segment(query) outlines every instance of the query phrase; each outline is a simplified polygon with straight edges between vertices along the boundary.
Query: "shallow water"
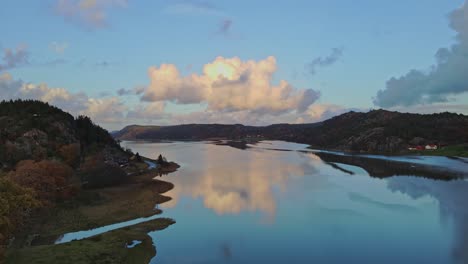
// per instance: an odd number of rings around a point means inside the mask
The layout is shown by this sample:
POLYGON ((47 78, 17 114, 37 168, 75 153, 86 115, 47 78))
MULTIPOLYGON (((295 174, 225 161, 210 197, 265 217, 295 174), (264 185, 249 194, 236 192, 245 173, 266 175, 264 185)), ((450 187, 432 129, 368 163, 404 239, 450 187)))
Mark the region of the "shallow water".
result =
POLYGON ((151 216, 147 217, 138 218, 127 221, 112 224, 92 229, 73 232, 67 233, 58 238, 55 242, 55 244, 60 244, 69 242, 75 240, 79 240, 90 237, 108 232, 114 230, 129 226, 131 226, 159 218, 160 217, 159 213, 151 216))
MULTIPOLYGON (((175 184, 174 189, 165 194, 173 198, 170 202, 159 205, 164 211, 161 216, 175 219, 177 223, 164 230, 150 233, 157 248, 157 255, 150 263, 420 263, 463 263, 468 261, 468 182, 463 180, 443 181, 411 176, 395 176, 382 179, 369 176, 367 169, 351 164, 324 162, 316 155, 305 151, 305 145, 282 142, 262 142, 244 150, 202 142, 142 143, 124 141, 123 146, 148 157, 155 158, 161 153, 169 160, 175 161, 183 166, 178 171, 162 178, 175 184)), ((440 158, 431 157, 431 162, 468 171, 468 164, 440 158)))

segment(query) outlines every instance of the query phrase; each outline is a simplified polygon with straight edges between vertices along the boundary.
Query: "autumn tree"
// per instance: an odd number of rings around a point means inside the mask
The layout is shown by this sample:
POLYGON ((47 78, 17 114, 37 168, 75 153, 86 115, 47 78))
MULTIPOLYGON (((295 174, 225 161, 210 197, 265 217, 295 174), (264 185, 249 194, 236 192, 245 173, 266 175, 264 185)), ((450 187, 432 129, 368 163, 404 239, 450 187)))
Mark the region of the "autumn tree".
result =
POLYGON ((29 215, 34 208, 41 204, 34 198, 34 194, 32 190, 21 187, 5 177, 0 177, 0 260, 8 240, 11 235, 17 228, 21 226, 24 221, 29 215))
POLYGON ((67 165, 58 161, 50 160, 44 160, 37 162, 30 160, 23 160, 18 163, 15 170, 10 172, 7 176, 14 182, 23 187, 30 188, 35 192, 37 198, 46 204, 52 203, 69 195, 69 189, 67 185, 68 181, 73 174, 73 170, 67 165))
POLYGON ((59 148, 59 153, 63 160, 66 164, 72 167, 75 167, 79 165, 80 161, 80 144, 78 143, 74 143, 70 144, 64 145, 59 148))
POLYGON ((87 157, 83 163, 80 168, 81 179, 84 187, 89 188, 96 188, 112 186, 120 184, 128 180, 128 176, 124 170, 117 165, 113 164, 109 164, 105 162, 102 152, 87 157))

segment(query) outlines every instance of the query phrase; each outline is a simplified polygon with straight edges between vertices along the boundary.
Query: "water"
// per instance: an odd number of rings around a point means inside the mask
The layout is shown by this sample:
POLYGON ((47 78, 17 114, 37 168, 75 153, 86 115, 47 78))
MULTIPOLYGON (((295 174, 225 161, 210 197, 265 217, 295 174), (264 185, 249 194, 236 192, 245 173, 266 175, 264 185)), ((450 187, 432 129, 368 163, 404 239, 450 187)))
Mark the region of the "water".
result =
POLYGON ((131 244, 126 245, 126 248, 133 248, 138 245, 142 243, 141 241, 137 240, 133 240, 131 244))
MULTIPOLYGON (((177 223, 164 230, 150 233, 157 248, 157 255, 150 263, 468 263, 468 182, 464 180, 444 181, 412 176, 400 176, 388 177, 387 173, 380 171, 374 176, 375 167, 366 168, 367 161, 355 163, 325 162, 318 156, 310 152, 305 152, 305 145, 282 142, 262 142, 244 150, 202 142, 142 143, 124 142, 124 146, 154 159, 161 153, 169 160, 175 161, 183 166, 178 171, 162 178, 175 184, 174 189, 165 194, 173 198, 170 202, 159 205, 164 211, 161 216, 175 219, 177 223), (375 178, 383 174, 387 178, 375 178)), ((453 160, 447 161, 443 158, 430 158, 436 165, 453 167, 453 160)), ((454 167, 462 171, 468 171, 467 164, 460 160, 454 167)))
POLYGON ((69 242, 75 240, 79 240, 97 235, 125 227, 134 225, 152 220, 159 218, 160 216, 158 213, 149 217, 136 218, 131 220, 100 227, 92 229, 74 232, 67 233, 58 238, 55 242, 55 244, 60 244, 69 242))

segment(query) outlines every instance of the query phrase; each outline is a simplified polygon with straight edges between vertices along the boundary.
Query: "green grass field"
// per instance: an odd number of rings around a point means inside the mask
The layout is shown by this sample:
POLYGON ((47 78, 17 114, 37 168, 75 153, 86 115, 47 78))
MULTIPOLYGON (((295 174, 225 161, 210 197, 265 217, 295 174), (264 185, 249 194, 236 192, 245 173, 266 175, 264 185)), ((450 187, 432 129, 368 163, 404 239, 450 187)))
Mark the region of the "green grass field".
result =
POLYGON ((422 155, 437 156, 443 156, 464 157, 468 157, 468 147, 467 143, 462 145, 458 145, 443 147, 439 149, 435 150, 427 150, 411 152, 413 153, 422 155))

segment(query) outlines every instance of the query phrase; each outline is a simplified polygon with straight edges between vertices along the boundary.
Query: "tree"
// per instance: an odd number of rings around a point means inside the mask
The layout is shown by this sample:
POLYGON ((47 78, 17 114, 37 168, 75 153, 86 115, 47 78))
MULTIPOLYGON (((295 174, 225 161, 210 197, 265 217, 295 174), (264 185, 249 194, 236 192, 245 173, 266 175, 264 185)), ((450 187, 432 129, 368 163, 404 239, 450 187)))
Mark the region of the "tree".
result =
POLYGON ((82 183, 87 188, 98 188, 112 186, 120 184, 124 182, 129 178, 125 171, 118 166, 105 163, 104 161, 104 157, 102 153, 98 153, 91 156, 87 157, 84 163, 80 167, 82 183))
POLYGON ((0 260, 3 252, 9 238, 14 231, 23 224, 24 220, 28 217, 32 210, 41 204, 34 198, 34 194, 32 190, 21 187, 5 177, 0 176, 0 260))
POLYGON ((69 188, 66 188, 67 183, 73 174, 73 170, 67 165, 58 161, 50 160, 44 160, 37 162, 30 160, 23 160, 18 163, 15 170, 10 172, 8 176, 11 180, 22 187, 31 188, 34 192, 36 197, 42 202, 47 205, 53 203, 59 199, 66 198, 69 194, 69 188))
POLYGON ((138 162, 142 162, 142 159, 138 152, 135 154, 135 157, 138 162))
POLYGON ((72 167, 75 167, 79 165, 80 159, 80 144, 76 143, 74 143, 70 144, 64 145, 59 148, 59 153, 63 160, 66 164, 72 167))

